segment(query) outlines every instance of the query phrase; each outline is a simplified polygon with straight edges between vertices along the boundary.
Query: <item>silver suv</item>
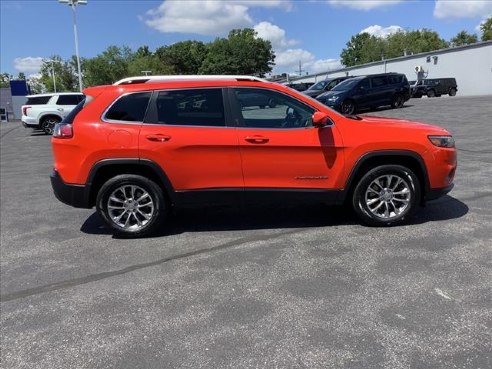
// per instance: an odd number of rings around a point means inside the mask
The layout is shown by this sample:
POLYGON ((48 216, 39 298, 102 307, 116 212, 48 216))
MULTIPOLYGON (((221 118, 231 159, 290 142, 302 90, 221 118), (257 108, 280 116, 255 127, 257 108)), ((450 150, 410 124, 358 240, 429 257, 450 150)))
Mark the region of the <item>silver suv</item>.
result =
POLYGON ((75 107, 79 102, 83 100, 84 95, 80 93, 52 93, 48 94, 29 95, 26 104, 22 106, 22 117, 21 119, 24 127, 28 128, 41 129, 47 134, 52 134, 55 124, 61 122, 75 107))

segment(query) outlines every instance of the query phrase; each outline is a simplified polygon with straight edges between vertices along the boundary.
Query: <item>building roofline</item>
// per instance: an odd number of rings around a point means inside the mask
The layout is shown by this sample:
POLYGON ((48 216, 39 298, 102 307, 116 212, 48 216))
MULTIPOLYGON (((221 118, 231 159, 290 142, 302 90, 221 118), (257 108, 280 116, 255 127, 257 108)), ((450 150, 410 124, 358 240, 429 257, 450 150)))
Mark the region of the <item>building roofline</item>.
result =
POLYGON ((466 49, 470 49, 488 46, 492 46, 492 40, 487 41, 482 41, 468 45, 465 45, 453 47, 426 52, 416 54, 406 55, 394 58, 377 61, 372 62, 349 67, 342 68, 333 70, 329 70, 322 72, 305 76, 293 77, 289 77, 289 82, 296 81, 301 79, 305 79, 311 77, 315 77, 323 75, 344 72, 346 72, 363 67, 368 67, 378 65, 382 65, 385 63, 405 60, 409 60, 415 58, 432 55, 438 54, 442 54, 466 49))

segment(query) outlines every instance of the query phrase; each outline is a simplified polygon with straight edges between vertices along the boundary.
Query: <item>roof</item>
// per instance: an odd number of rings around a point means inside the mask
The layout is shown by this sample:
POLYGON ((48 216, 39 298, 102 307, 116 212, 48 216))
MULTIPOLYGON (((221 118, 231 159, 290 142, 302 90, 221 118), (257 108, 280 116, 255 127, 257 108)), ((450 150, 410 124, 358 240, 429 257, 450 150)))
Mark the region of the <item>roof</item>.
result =
POLYGON ((50 96, 69 95, 84 95, 80 92, 53 92, 53 93, 35 94, 25 96, 28 98, 39 97, 50 96))

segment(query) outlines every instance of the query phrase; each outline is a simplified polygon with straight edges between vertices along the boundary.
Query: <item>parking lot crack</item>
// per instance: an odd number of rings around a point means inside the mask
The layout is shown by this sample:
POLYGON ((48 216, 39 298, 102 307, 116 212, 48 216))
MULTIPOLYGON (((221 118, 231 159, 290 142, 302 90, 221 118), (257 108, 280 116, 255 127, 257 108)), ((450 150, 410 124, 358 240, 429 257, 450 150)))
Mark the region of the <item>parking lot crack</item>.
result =
POLYGON ((5 294, 0 296, 0 302, 6 302, 28 297, 40 294, 78 286, 117 276, 126 274, 134 271, 159 265, 172 261, 189 258, 203 254, 220 251, 226 249, 236 247, 248 243, 262 241, 266 241, 287 235, 299 232, 299 229, 292 229, 288 231, 271 234, 253 235, 255 236, 245 237, 233 240, 217 246, 206 248, 168 257, 145 263, 137 264, 126 267, 122 269, 94 274, 82 277, 53 283, 33 288, 5 294))

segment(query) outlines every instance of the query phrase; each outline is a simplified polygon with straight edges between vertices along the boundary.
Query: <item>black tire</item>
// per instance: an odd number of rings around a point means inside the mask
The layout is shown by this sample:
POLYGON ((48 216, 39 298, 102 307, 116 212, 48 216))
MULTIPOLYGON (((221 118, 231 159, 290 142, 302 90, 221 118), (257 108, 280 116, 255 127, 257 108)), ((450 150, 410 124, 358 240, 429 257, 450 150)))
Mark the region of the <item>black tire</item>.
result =
POLYGON ((268 104, 270 108, 275 108, 277 104, 275 100, 274 99, 270 99, 269 102, 269 104, 268 104))
POLYGON ((61 118, 54 116, 48 116, 44 118, 43 118, 41 122, 41 128, 46 135, 52 135, 53 133, 54 127, 57 123, 61 122, 61 118))
POLYGON ((399 94, 395 94, 392 99, 392 100, 391 104, 392 108, 400 108, 404 105, 405 99, 403 95, 399 94))
POLYGON ((455 88, 451 88, 449 92, 449 96, 456 96, 457 90, 455 88))
POLYGON ((259 105, 260 109, 265 109, 265 105, 259 105))
POLYGON ((143 176, 127 174, 122 174, 112 178, 102 185, 97 195, 96 202, 97 211, 109 227, 113 229, 116 234, 128 237, 140 237, 152 234, 158 229, 162 227, 167 215, 169 206, 163 192, 162 188, 153 181, 143 176), (146 207, 137 200, 132 198, 133 208, 126 208, 132 205, 122 201, 115 202, 109 198, 113 195, 112 199, 117 196, 118 191, 123 194, 122 188, 130 197, 141 197, 145 192, 149 195, 140 201, 148 201, 153 205, 146 207), (111 217, 110 210, 115 216, 120 209, 116 209, 109 210, 110 200, 114 204, 118 205, 120 204, 125 207, 119 214, 122 222, 127 218, 128 227, 119 225, 116 219, 111 217), (130 195, 126 189, 132 185, 137 189, 130 195), (132 227, 130 223, 137 223, 139 218, 141 221, 132 227), (120 215, 124 213, 128 216, 120 215), (149 216, 148 220, 145 215, 149 216))
POLYGON ((341 103, 340 108, 341 113, 345 115, 350 115, 355 114, 356 110, 357 110, 356 107, 355 103, 353 100, 347 99, 341 103))
POLYGON ((429 90, 428 92, 427 90, 427 95, 429 98, 436 97, 436 94, 434 90, 429 90))
POLYGON ((409 169, 403 166, 397 165, 383 165, 374 168, 365 174, 358 182, 353 192, 352 199, 352 205, 355 212, 362 222, 372 226, 389 226, 401 224, 410 219, 418 208, 421 198, 420 182, 414 173, 409 169))

